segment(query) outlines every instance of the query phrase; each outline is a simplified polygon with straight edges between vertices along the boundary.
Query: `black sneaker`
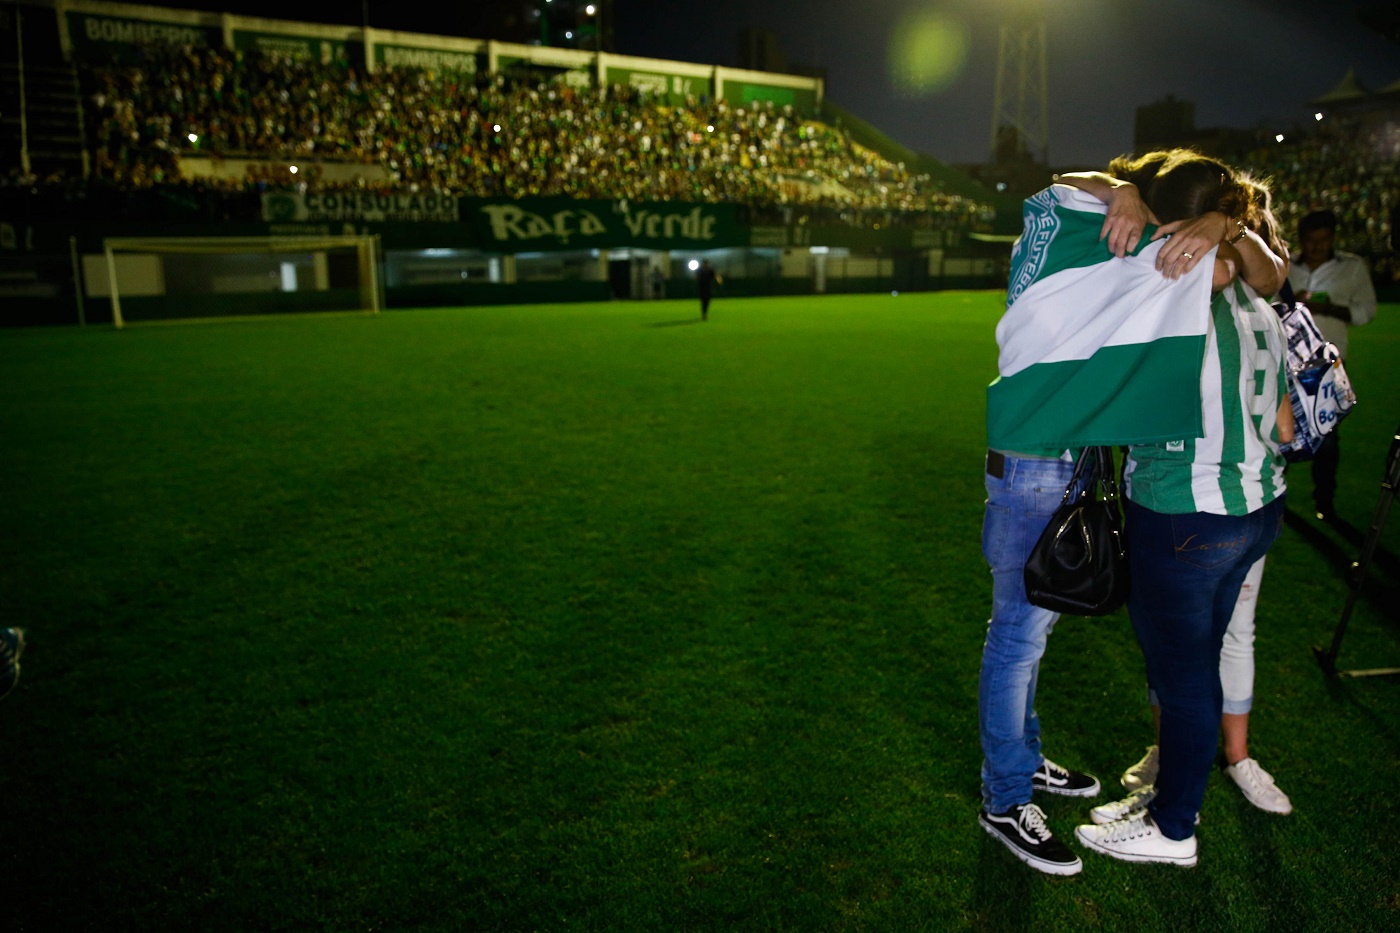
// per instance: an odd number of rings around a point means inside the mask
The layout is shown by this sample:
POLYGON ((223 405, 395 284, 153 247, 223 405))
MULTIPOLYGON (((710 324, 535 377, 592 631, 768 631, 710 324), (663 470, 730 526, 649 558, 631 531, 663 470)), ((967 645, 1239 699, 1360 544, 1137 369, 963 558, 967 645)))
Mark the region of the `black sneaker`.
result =
POLYGON ((1067 846, 1053 835, 1046 825, 1043 812, 1034 804, 1016 805, 1003 813, 990 813, 983 809, 979 814, 979 822, 988 833, 1002 842, 1016 857, 1039 871, 1054 875, 1073 875, 1082 871, 1082 862, 1067 846))
POLYGON ((1066 796, 1087 797, 1096 796, 1100 790, 1099 781, 1091 775, 1066 769, 1044 758, 1041 765, 1032 777, 1032 783, 1035 790, 1066 796))

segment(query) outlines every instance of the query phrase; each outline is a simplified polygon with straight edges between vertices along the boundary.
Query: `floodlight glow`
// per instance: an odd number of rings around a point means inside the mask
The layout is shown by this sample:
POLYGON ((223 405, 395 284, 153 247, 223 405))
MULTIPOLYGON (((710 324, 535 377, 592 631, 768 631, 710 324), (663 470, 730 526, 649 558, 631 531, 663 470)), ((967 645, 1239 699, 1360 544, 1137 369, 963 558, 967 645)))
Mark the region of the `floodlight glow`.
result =
POLYGON ((699 269, 700 265, 699 261, 693 259, 688 262, 688 270, 695 271, 699 269))
POLYGON ((289 169, 291 174, 298 174, 298 166, 292 165, 289 169))
POLYGON ((707 132, 713 133, 715 131, 715 127, 711 124, 707 126, 707 132))
POLYGON ((1314 115, 1316 121, 1321 121, 1323 118, 1323 113, 1317 111, 1314 115))
POLYGON ((499 133, 502 128, 500 124, 493 124, 493 131, 499 133))
POLYGON ((1284 141, 1284 134, 1278 134, 1275 136, 1276 142, 1280 143, 1284 141))
POLYGON ((565 35, 566 39, 572 39, 573 35, 572 31, 566 31, 565 35))
POLYGON ((971 45, 971 28, 960 19, 930 11, 912 11, 903 15, 891 34, 888 53, 889 78, 896 90, 908 97, 931 95, 945 89, 958 80, 968 59, 971 45))
POLYGON ((187 137, 191 144, 197 143, 198 139, 197 134, 193 133, 189 133, 187 137))
POLYGON ((585 7, 586 14, 590 16, 595 15, 597 9, 594 5, 590 4, 585 7))

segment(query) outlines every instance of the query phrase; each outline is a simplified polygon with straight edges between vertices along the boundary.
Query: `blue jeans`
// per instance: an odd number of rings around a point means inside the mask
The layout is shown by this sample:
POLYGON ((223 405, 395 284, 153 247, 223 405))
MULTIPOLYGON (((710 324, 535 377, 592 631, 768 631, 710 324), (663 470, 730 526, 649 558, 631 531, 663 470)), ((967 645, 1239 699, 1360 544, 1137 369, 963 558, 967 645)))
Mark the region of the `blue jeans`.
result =
POLYGON ((1252 565, 1265 555, 1278 534, 1285 508, 1282 497, 1245 517, 1197 513, 1173 515, 1159 513, 1128 502, 1126 523, 1132 584, 1128 602, 1129 615, 1146 663, 1147 677, 1161 704, 1160 764, 1155 797, 1148 809, 1166 837, 1178 840, 1192 837, 1217 747, 1223 697, 1220 675, 1221 648, 1241 587, 1252 565))
POLYGON ((1032 776, 1042 761, 1039 721, 1033 708, 1039 663, 1058 614, 1028 604, 1022 576, 1026 559, 1062 498, 1075 464, 1058 460, 1005 456, 1001 478, 986 475, 987 500, 983 531, 983 553, 993 574, 993 606, 982 661, 979 690, 979 726, 984 757, 982 775, 984 805, 989 812, 1001 812, 1032 799, 1032 776))

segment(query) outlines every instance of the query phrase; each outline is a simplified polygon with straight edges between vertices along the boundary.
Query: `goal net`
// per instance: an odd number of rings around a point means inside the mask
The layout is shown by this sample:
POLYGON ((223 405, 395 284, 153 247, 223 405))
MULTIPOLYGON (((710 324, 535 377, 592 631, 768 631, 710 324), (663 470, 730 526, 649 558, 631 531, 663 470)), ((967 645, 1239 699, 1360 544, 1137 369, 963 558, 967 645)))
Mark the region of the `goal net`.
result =
POLYGON ((105 238, 106 278, 116 327, 132 323, 184 320, 190 321, 317 312, 379 312, 382 305, 378 237, 365 235, 348 236, 136 238, 105 238))

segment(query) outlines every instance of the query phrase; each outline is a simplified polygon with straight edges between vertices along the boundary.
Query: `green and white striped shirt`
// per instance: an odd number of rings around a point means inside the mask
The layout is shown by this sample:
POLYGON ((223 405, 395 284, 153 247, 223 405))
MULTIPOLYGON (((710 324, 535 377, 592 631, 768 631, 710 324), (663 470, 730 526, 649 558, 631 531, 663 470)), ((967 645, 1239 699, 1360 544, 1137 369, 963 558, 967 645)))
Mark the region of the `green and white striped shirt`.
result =
POLYGON ((1281 401, 1287 398, 1284 366, 1286 339, 1274 310, 1244 284, 1237 281, 1213 297, 1201 390, 1204 436, 1130 447, 1127 469, 1127 497, 1139 505, 1164 514, 1208 513, 1241 516, 1257 510, 1284 493, 1284 460, 1278 449, 1277 414, 1281 401))

